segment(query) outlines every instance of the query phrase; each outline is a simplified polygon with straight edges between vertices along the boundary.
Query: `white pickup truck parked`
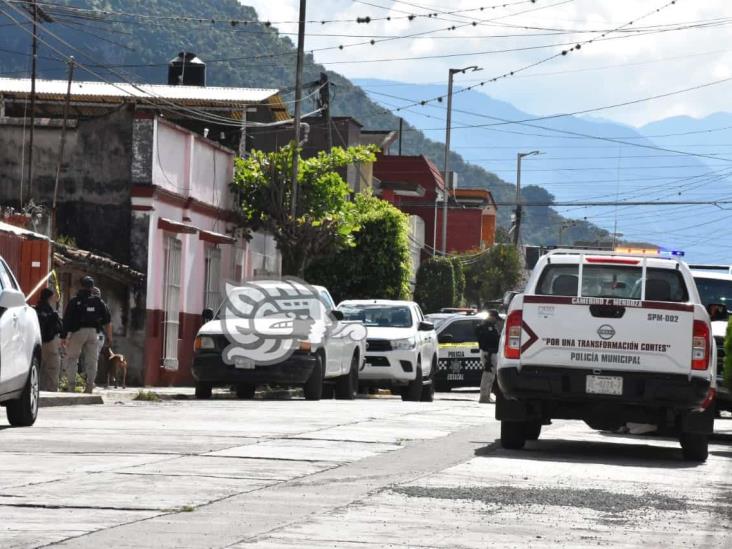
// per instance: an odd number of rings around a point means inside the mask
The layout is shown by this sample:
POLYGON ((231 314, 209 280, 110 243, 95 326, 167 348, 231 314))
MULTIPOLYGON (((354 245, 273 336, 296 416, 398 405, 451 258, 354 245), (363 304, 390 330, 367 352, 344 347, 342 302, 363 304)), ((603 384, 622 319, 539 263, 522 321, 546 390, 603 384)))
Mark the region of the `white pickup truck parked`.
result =
POLYGON ((420 308, 414 301, 373 300, 351 300, 342 302, 337 306, 346 319, 362 322, 367 329, 367 343, 365 365, 360 374, 360 383, 364 386, 391 388, 400 391, 403 401, 417 401, 432 402, 434 395, 433 377, 437 367, 437 338, 434 325, 426 320, 420 308))
POLYGON ((667 258, 624 255, 598 251, 556 250, 540 258, 527 284, 525 293, 517 295, 510 304, 499 348, 497 375, 500 388, 495 417, 501 421, 501 441, 504 448, 518 449, 524 446, 525 441, 538 438, 542 426, 554 419, 579 419, 598 430, 616 429, 628 422, 651 424, 666 432, 673 431, 679 438, 685 460, 704 461, 707 456, 707 435, 713 431, 713 404, 716 387, 716 346, 711 332, 710 317, 701 301, 689 269, 683 262, 667 258))
POLYGON ((216 314, 210 308, 203 312, 204 323, 196 337, 192 373, 196 382, 195 393, 197 399, 210 398, 214 386, 231 386, 239 398, 253 398, 257 384, 302 386, 306 400, 317 400, 334 393, 337 399, 355 399, 358 390, 359 374, 365 354, 365 328, 356 322, 344 322, 342 313, 336 310, 330 293, 324 287, 284 281, 258 281, 239 287, 228 287, 225 302, 216 314))

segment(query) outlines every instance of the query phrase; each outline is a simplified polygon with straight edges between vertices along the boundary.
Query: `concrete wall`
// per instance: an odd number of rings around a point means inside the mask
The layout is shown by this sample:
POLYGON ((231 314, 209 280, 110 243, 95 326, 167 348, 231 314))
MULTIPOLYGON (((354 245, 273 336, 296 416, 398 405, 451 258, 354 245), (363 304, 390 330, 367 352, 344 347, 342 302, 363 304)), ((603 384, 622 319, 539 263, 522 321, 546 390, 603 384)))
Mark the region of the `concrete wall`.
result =
MULTIPOLYGON (((129 261, 129 240, 118 236, 129 232, 129 192, 132 152, 132 111, 124 108, 103 116, 88 120, 80 120, 76 126, 68 129, 62 173, 59 184, 58 233, 73 237, 79 247, 111 255, 114 259, 124 263, 129 261)), ((12 205, 18 204, 22 157, 21 152, 24 148, 23 127, 16 118, 0 121, 0 203, 12 205)), ((35 132, 34 161, 34 183, 31 195, 36 202, 50 206, 52 202, 61 131, 60 126, 38 125, 35 132)), ((28 196, 27 181, 24 181, 26 200, 28 196)), ((25 142, 29 136, 26 127, 25 142)))

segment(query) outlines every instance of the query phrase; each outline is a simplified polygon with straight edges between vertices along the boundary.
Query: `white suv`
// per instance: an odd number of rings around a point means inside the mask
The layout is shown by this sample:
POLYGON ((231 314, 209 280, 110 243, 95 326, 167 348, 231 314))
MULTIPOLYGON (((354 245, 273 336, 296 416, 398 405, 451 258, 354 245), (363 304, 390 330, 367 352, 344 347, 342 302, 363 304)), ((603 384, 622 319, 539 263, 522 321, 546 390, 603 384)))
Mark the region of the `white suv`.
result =
POLYGON ((433 324, 427 321, 416 302, 406 301, 376 300, 349 300, 339 304, 338 310, 342 312, 346 320, 359 321, 367 327, 367 341, 364 367, 359 376, 359 383, 364 386, 399 388, 403 401, 432 401, 434 393, 433 376, 437 368, 437 339, 433 324))
POLYGON ((14 426, 32 426, 37 418, 39 395, 41 335, 38 320, 34 309, 27 305, 24 295, 20 290, 17 281, 4 260, 0 257, 0 405, 5 406, 9 423, 14 426))

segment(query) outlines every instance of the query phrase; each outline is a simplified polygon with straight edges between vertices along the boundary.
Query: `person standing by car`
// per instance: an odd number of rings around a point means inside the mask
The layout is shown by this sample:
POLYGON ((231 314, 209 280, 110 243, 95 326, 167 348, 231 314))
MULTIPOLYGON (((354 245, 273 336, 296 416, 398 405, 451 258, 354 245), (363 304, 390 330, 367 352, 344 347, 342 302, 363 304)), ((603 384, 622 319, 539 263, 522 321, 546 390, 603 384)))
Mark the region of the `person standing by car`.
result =
POLYGON ((40 390, 56 392, 58 388, 61 366, 60 343, 59 337, 63 328, 57 310, 58 297, 52 289, 44 288, 40 293, 39 299, 35 307, 40 326, 42 341, 40 390))
POLYGON ((95 285, 91 276, 84 276, 81 280, 81 287, 76 295, 69 303, 64 314, 62 339, 66 342, 66 357, 64 363, 64 369, 68 382, 68 390, 73 392, 79 357, 83 352, 84 358, 84 370, 86 374, 86 382, 85 393, 92 393, 96 376, 99 352, 99 339, 98 334, 104 330, 106 337, 107 344, 111 345, 112 337, 110 312, 105 302, 100 297, 92 295, 92 290, 95 285))
POLYGON ((496 310, 490 310, 488 316, 476 329, 478 340, 483 362, 483 373, 481 379, 479 403, 492 403, 491 393, 495 377, 495 371, 494 358, 498 348, 502 326, 501 320, 496 310))

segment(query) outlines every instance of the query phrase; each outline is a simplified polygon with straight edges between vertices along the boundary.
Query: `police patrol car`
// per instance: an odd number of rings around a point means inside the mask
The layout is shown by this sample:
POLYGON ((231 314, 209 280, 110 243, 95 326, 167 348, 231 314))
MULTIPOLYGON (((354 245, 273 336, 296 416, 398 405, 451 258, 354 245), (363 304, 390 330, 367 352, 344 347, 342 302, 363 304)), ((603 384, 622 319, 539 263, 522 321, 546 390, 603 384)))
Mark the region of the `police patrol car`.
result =
POLYGON ((708 436, 713 430, 716 389, 716 346, 708 313, 701 299, 690 270, 686 264, 675 259, 632 255, 598 251, 556 250, 539 259, 523 294, 517 295, 511 302, 499 347, 497 373, 499 388, 495 417, 501 421, 501 442, 504 448, 519 449, 529 440, 538 439, 542 426, 554 419, 577 419, 585 421, 591 428, 605 430, 618 428, 629 422, 651 424, 678 436, 685 460, 705 461, 708 453, 708 436))
POLYGON ((487 313, 479 313, 467 311, 459 313, 437 313, 426 315, 427 319, 434 323, 439 344, 438 363, 434 378, 435 388, 439 391, 448 391, 455 387, 479 386, 483 370, 482 357, 477 335, 477 328, 487 317, 487 313))

